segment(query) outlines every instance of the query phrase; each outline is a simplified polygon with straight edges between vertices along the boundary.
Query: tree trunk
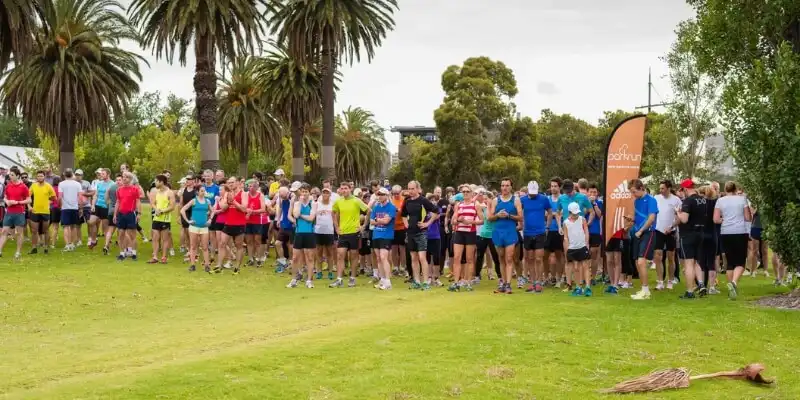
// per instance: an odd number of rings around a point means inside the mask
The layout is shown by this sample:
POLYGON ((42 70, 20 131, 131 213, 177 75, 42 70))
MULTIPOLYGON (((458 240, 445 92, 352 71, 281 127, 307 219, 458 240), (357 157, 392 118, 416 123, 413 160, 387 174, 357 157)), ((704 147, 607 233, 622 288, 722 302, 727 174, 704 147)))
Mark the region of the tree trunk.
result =
POLYGON ((248 134, 249 134, 247 127, 247 120, 245 117, 244 122, 244 127, 243 132, 245 136, 242 139, 241 147, 239 149, 239 163, 240 161, 239 172, 241 178, 247 179, 248 177, 249 146, 248 134))
POLYGON ((292 133, 292 177, 293 181, 298 181, 302 182, 304 179, 304 147, 303 138, 304 132, 303 125, 301 122, 294 120, 291 127, 292 133))
POLYGON ((334 129, 334 82, 336 67, 336 61, 333 54, 334 51, 331 34, 326 34, 322 55, 323 91, 322 95, 323 99, 323 123, 321 165, 323 172, 323 176, 328 179, 334 180, 336 175, 335 164, 334 129))
POLYGON ((195 48, 196 62, 194 81, 194 88, 196 96, 196 116, 200 131, 201 168, 214 170, 219 168, 219 140, 217 128, 217 103, 216 94, 217 86, 215 66, 215 54, 212 42, 208 36, 199 36, 196 40, 195 48))
POLYGON ((59 154, 60 170, 62 173, 67 169, 75 169, 75 135, 76 137, 75 129, 71 127, 67 127, 67 134, 65 137, 59 138, 59 154))

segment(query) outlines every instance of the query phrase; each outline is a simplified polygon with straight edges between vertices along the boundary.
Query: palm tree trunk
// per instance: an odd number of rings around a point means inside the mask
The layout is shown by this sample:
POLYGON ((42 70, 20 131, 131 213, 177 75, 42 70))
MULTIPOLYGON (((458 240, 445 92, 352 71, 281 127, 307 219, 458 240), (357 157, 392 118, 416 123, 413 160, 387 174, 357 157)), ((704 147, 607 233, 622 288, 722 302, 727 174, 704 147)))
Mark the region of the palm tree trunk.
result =
POLYGON ((217 86, 215 66, 215 56, 212 43, 208 36, 199 36, 196 40, 195 48, 196 60, 194 83, 196 110, 196 116, 200 131, 201 169, 217 169, 219 165, 219 140, 217 128, 217 103, 216 94, 217 86))
MULTIPOLYGON (((68 126, 66 130, 67 133, 65 137, 59 138, 59 158, 61 173, 67 169, 74 169, 75 163, 75 138, 76 134, 74 126, 68 126)), ((70 125, 68 121, 65 125, 70 125)))
POLYGON ((334 81, 336 66, 333 54, 333 48, 332 39, 330 34, 326 34, 322 57, 323 91, 322 95, 323 99, 323 118, 322 149, 321 166, 323 170, 323 176, 331 180, 335 179, 335 158, 334 135, 334 81))
POLYGON ((304 181, 304 149, 303 136, 304 132, 303 125, 300 121, 293 121, 291 126, 292 134, 292 177, 293 181, 304 181))

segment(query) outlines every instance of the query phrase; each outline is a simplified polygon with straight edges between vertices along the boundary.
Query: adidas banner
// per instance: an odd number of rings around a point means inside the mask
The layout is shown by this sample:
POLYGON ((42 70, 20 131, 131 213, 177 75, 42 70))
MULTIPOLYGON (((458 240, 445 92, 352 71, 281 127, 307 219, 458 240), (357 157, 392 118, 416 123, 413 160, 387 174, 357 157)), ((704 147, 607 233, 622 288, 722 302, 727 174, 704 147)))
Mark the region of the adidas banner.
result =
POLYGON ((624 228, 625 224, 625 216, 633 218, 633 197, 627 186, 631 180, 639 178, 643 151, 646 115, 636 115, 626 119, 617 125, 608 140, 606 152, 606 160, 604 170, 604 227, 603 231, 605 243, 609 241, 615 233, 624 228))

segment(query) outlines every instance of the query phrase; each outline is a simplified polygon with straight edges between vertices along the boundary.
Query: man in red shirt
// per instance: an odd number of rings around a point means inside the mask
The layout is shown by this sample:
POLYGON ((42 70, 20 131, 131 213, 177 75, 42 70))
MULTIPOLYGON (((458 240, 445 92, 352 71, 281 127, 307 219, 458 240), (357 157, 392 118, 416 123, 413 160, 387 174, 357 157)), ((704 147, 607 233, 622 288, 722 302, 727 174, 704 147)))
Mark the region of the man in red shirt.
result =
POLYGON ((24 240, 24 231, 26 224, 26 217, 25 215, 26 205, 31 203, 29 191, 27 185, 19 179, 20 171, 16 167, 12 167, 9 172, 8 176, 9 180, 6 183, 4 196, 6 207, 6 213, 3 218, 2 231, 0 234, 0 257, 2 257, 2 250, 9 236, 11 229, 15 229, 16 239, 16 248, 15 259, 19 259, 21 254, 21 250, 24 240))
POLYGON ((133 174, 128 172, 123 173, 122 184, 117 190, 117 205, 114 209, 114 213, 113 220, 116 225, 118 230, 120 253, 116 260, 120 261, 124 261, 126 254, 126 249, 131 248, 131 259, 137 261, 136 246, 136 242, 137 227, 141 212, 141 192, 138 186, 132 184, 133 174))

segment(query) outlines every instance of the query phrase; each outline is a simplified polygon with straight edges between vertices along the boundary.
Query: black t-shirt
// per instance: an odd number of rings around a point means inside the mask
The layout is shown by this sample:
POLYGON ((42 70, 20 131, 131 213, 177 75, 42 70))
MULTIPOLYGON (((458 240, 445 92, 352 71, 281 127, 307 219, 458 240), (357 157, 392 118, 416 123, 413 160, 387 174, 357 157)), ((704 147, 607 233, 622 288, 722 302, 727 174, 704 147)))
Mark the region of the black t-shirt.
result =
MULTIPOLYGON (((185 205, 189 203, 191 201, 196 198, 196 193, 193 188, 192 190, 185 189, 182 194, 181 203, 181 204, 185 205)), ((190 217, 192 210, 191 212, 192 208, 191 207, 187 210, 186 215, 190 217)))
POLYGON ((703 198, 697 194, 693 194, 682 201, 681 211, 690 215, 689 216, 687 223, 680 225, 679 229, 684 232, 697 231, 703 231, 707 220, 707 199, 703 198))
POLYGON ((713 220, 713 215, 717 199, 706 199, 706 217, 704 225, 704 232, 711 234, 719 234, 722 225, 715 224, 713 220))
POLYGON ((417 234, 421 231, 417 224, 422 221, 422 210, 424 209, 427 214, 438 213, 437 207, 426 198, 422 196, 418 196, 416 199, 406 198, 402 208, 401 217, 408 217, 408 234, 411 235, 417 234))
POLYGON ((447 209, 449 205, 449 201, 442 198, 436 204, 439 210, 438 214, 439 214, 440 233, 444 235, 445 229, 445 223, 447 219, 446 216, 447 209))

